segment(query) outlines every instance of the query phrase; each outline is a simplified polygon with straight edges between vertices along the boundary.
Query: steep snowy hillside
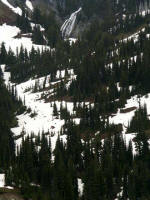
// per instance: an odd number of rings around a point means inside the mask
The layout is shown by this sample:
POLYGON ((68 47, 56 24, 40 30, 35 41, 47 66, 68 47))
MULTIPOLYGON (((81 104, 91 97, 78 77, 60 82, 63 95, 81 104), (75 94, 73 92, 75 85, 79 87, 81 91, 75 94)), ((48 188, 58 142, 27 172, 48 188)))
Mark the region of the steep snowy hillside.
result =
POLYGON ((32 42, 31 38, 25 37, 21 37, 21 38, 17 36, 21 33, 20 29, 15 26, 11 26, 6 24, 4 24, 0 26, 0 35, 1 35, 0 39, 0 43, 5 43, 5 48, 6 46, 7 51, 11 48, 15 54, 18 51, 16 50, 20 50, 21 46, 22 46, 28 50, 29 51, 34 47, 35 49, 39 49, 41 50, 46 48, 50 48, 45 46, 40 45, 36 45, 32 42))
MULTIPOLYGON (((22 83, 16 86, 17 92, 19 97, 23 100, 25 99, 26 105, 29 109, 30 106, 32 112, 23 114, 20 116, 18 118, 19 127, 13 129, 15 136, 19 136, 20 132, 24 131, 28 134, 31 134, 33 132, 36 134, 43 131, 45 132, 49 132, 53 135, 54 134, 52 138, 53 142, 53 148, 54 150, 56 140, 61 129, 64 124, 64 120, 57 119, 53 116, 54 102, 49 103, 45 103, 41 96, 46 95, 50 97, 54 92, 53 89, 49 91, 43 92, 45 91, 33 93, 33 88, 37 81, 42 85, 46 77, 42 77, 44 78, 30 80, 24 83, 22 83), (30 113, 37 114, 32 118, 30 113)), ((31 38, 26 37, 22 36, 21 38, 17 36, 21 33, 20 29, 15 26, 11 26, 4 24, 0 26, 0 35, 2 36, 0 39, 0 43, 4 42, 7 52, 10 48, 16 53, 22 46, 29 51, 34 47, 36 49, 40 49, 42 52, 42 49, 49 48, 48 46, 37 45, 33 44, 31 38)), ((61 33, 64 38, 68 38, 71 34, 74 28, 76 21, 77 15, 83 10, 80 7, 77 11, 73 12, 69 18, 65 21, 61 28, 61 33)), ((124 128, 123 130, 123 134, 127 133, 125 127, 127 127, 128 123, 134 115, 135 110, 129 113, 124 113, 124 114, 119 111, 117 113, 114 117, 110 117, 110 122, 116 124, 122 124, 124 128)), ((132 97, 128 102, 125 108, 134 107, 138 108, 138 99, 134 100, 135 97, 132 97)), ((21 11, 20 8, 15 8, 9 4, 6 0, 3 0, 3 4, 4 2, 11 10, 17 14, 21 15, 21 11)), ((123 41, 131 40, 133 38, 135 42, 138 41, 138 38, 140 31, 139 31, 129 37, 124 39, 123 41)), ((73 114, 73 102, 68 103, 64 101, 62 105, 67 107, 69 112, 73 114)), ((8 72, 4 72, 4 65, 3 67, 4 77, 7 85, 12 84, 13 83, 9 82, 10 75, 8 72)), ((33 6, 31 2, 27 0, 26 5, 32 12, 33 6)), ((72 71, 68 71, 70 76, 70 80, 75 77, 74 73, 72 71)), ((130 136, 132 140, 135 135, 128 135, 126 136, 129 142, 130 136)), ((56 100, 56 105, 60 111, 60 102, 56 100)), ((142 104, 148 100, 143 97, 142 104)), ((76 118, 75 120, 78 124, 80 120, 76 118)), ((51 82, 50 85, 55 85, 56 83, 51 82)), ((40 25, 40 30, 42 31, 44 30, 40 25)), ((31 23, 33 28, 36 24, 31 23)), ((65 74, 60 78, 65 78, 65 74)), ((61 137, 65 140, 65 136, 61 137)), ((49 76, 46 78, 49 79, 49 76)))
MULTIPOLYGON (((131 140, 132 142, 134 155, 136 153, 136 149, 133 138, 134 139, 136 137, 137 133, 129 133, 127 132, 127 128, 129 124, 129 123, 133 117, 135 113, 135 112, 139 107, 139 105, 142 106, 146 105, 147 107, 148 116, 150 116, 150 94, 147 94, 139 99, 139 96, 134 96, 127 100, 127 103, 126 103, 124 108, 123 109, 119 109, 117 113, 109 118, 110 122, 111 123, 118 124, 122 124, 123 128, 123 132, 122 132, 125 139, 128 145, 131 140), (139 103, 140 100, 140 105, 139 103), (124 112, 121 111, 123 110, 124 112)), ((150 143, 150 140, 149 141, 150 143)))
MULTIPOLYGON (((46 103, 43 97, 46 96, 50 98, 54 93, 54 86, 61 81, 50 82, 50 75, 36 79, 31 79, 23 83, 16 85, 17 95, 24 101, 27 108, 31 109, 30 113, 26 112, 21 115, 17 116, 18 120, 18 127, 12 128, 12 130, 16 137, 20 138, 21 134, 25 134, 25 136, 33 134, 42 134, 42 132, 46 133, 51 136, 52 145, 52 149, 56 148, 55 147, 56 141, 64 124, 64 120, 54 116, 54 104, 56 104, 57 110, 60 111, 61 101, 51 101, 50 103, 46 103), (46 85, 47 91, 42 90, 38 92, 34 92, 34 88, 37 83, 38 87, 42 89, 46 77, 46 85), (48 88, 53 85, 52 89, 48 88)), ((128 145, 131 139, 133 145, 133 151, 135 155, 135 146, 133 140, 137 133, 130 133, 126 134, 128 125, 134 115, 135 111, 139 108, 139 98, 137 95, 128 99, 123 110, 132 110, 122 113, 120 108, 115 115, 109 117, 110 124, 117 124, 115 125, 121 124, 123 128, 122 133, 128 145)), ((13 42, 13 33, 15 36, 17 28, 8 26, 3 24, 3 28, 4 27, 11 30, 10 35, 6 37, 6 42, 13 42), (14 34, 13 30, 14 28, 14 34)), ((75 114, 74 110, 74 106, 73 102, 67 102, 63 101, 62 106, 68 110, 70 114, 75 114)), ((150 95, 148 95, 141 97, 141 105, 147 104, 148 115, 150 113, 150 95)), ((15 85, 10 82, 10 72, 5 72, 5 65, 1 66, 4 73, 4 77, 6 85, 15 85)), ((74 74, 73 70, 68 70, 67 77, 70 80, 65 87, 69 87, 71 81, 76 78, 75 74, 74 74)), ((65 78, 65 71, 57 72, 57 76, 58 80, 61 76, 61 79, 65 78)), ((130 36, 130 38, 136 39, 137 42, 140 31, 130 36)), ((74 122, 79 125, 80 120, 79 118, 74 118, 74 122)), ((26 46, 29 52, 32 46, 32 43, 26 46)), ((21 139, 17 139, 16 142, 19 146, 21 143, 21 139)), ((66 136, 60 136, 65 143, 66 140, 66 136)), ((33 47, 42 48, 42 46, 33 45, 35 46, 33 47)), ((15 44, 19 46, 23 40, 18 43, 15 44)), ((9 45, 14 43, 8 43, 7 49, 9 49, 9 45)), ((87 101, 87 106, 89 103, 87 101)), ((126 38, 124 41, 126 42, 126 38)))
MULTIPOLYGON (((52 140, 52 149, 54 149, 57 138, 64 124, 64 120, 54 116, 54 105, 56 102, 56 106, 59 112, 60 111, 61 101, 51 101, 50 103, 46 103, 43 97, 46 96, 50 98, 55 92, 54 90, 54 86, 61 81, 51 82, 50 79, 50 75, 37 79, 31 79, 23 83, 16 85, 17 94, 19 99, 19 96, 28 108, 31 109, 30 113, 27 112, 19 116, 17 116, 18 120, 18 127, 12 129, 16 137, 20 138, 21 134, 30 135, 33 133, 36 134, 44 132, 51 136, 52 140), (42 89, 42 87, 46 77, 46 87, 48 88, 53 85, 53 89, 49 89, 45 91, 34 92, 34 88, 37 82, 42 89)), ((19 28, 3 24, 0 28, 0 36, 1 34, 0 43, 4 42, 7 50, 8 51, 10 47, 15 53, 22 46, 30 51, 33 45, 35 49, 50 48, 46 46, 37 45, 33 44, 30 38, 23 37, 19 38, 16 37, 20 32, 19 28)), ((127 139, 128 143, 135 137, 135 133, 131 134, 126 134, 127 127, 139 105, 139 100, 136 95, 132 97, 132 98, 128 100, 126 105, 123 109, 136 108, 131 111, 126 113, 121 113, 119 109, 115 116, 109 118, 111 124, 122 124, 123 128, 123 136, 127 139)), ((65 23, 61 29, 63 34, 68 34, 63 36, 69 36, 76 20, 76 16, 81 10, 81 8, 73 14, 71 16, 65 23)), ((14 85, 10 81, 10 72, 5 72, 5 65, 1 66, 3 72, 6 85, 14 85)), ((62 106, 67 108, 70 114, 74 114, 74 106, 73 102, 67 102, 63 101, 62 106)), ((73 70, 68 70, 67 77, 69 81, 65 87, 69 87, 71 81, 76 78, 73 70)), ((141 103, 143 106, 145 102, 148 106, 148 113, 150 112, 149 103, 149 94, 148 97, 144 97, 141 99, 141 103)), ((56 78, 61 78, 62 79, 66 78, 65 71, 60 71, 62 72, 57 72, 56 78)), ((129 37, 128 40, 133 39, 138 42, 138 37, 140 33, 139 31, 129 37)), ((74 120, 79 125, 80 120, 77 116, 74 120)), ((17 139, 17 144, 20 145, 22 139, 17 139)), ((66 136, 64 135, 60 137, 66 142, 66 136)), ((125 43, 128 39, 124 39, 125 43)), ((134 152, 135 154, 135 147, 134 152)), ((89 102, 86 103, 89 104, 89 102)))
MULTIPOLYGON (((42 78, 30 80, 26 82, 16 85, 17 95, 18 93, 18 98, 21 98, 23 102, 24 102, 28 109, 32 109, 31 110, 28 114, 28 112, 24 113, 21 115, 17 116, 18 120, 18 127, 12 128, 12 130, 15 136, 16 137, 20 138, 21 134, 25 133, 25 137, 28 135, 34 134, 36 135, 44 133, 48 133, 48 137, 51 136, 52 148, 54 150, 57 139, 62 127, 64 124, 64 120, 56 117, 54 115, 54 105, 56 102, 56 106, 59 112, 61 104, 61 102, 57 101, 49 103, 45 103, 45 102, 42 98, 42 96, 47 95, 52 93, 53 95, 53 89, 45 91, 39 92, 34 92, 34 88, 36 83, 38 82, 41 88, 46 77, 42 77, 42 78)), ((4 74, 5 83, 7 86, 12 85, 13 85, 10 81, 10 74, 9 72, 5 72, 5 65, 2 65, 1 67, 4 74)), ((70 113, 73 113, 73 103, 69 102, 63 102, 62 105, 64 108, 66 107, 70 113)), ((55 85, 58 83, 56 82, 49 82, 50 77, 48 75, 46 84, 47 89, 50 85, 55 85)), ((72 70, 69 70, 68 73, 70 76, 70 78, 74 78, 74 74, 72 70)), ((15 144, 20 145, 22 140, 22 139, 17 139, 15 144)), ((64 135, 59 137, 65 142, 66 140, 66 136, 64 135)), ((75 118, 73 122, 79 123, 80 119, 75 118)), ((63 79, 64 75, 64 71, 61 72, 61 76, 63 79)), ((60 73, 58 71, 57 76, 59 79, 60 73)))

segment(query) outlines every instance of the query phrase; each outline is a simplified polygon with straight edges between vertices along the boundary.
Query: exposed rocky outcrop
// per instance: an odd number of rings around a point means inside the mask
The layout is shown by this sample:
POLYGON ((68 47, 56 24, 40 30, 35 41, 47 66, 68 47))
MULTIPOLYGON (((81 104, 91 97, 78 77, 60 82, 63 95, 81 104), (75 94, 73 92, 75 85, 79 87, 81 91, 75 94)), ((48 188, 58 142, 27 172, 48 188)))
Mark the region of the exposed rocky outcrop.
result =
POLYGON ((10 10, 12 9, 10 9, 5 5, 1 2, 0 3, 0 24, 7 23, 7 24, 11 24, 15 22, 16 18, 16 14, 15 13, 10 10))

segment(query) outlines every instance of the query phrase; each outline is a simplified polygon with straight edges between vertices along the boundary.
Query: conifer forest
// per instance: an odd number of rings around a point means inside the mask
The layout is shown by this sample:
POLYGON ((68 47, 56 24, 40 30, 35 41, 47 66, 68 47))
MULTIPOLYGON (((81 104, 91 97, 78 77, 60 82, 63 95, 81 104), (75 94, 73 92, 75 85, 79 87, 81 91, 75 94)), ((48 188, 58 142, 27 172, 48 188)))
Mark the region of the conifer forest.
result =
POLYGON ((150 200, 150 0, 39 0, 0 0, 0 173, 5 175, 4 186, 0 186, 0 200, 49 200, 150 200))

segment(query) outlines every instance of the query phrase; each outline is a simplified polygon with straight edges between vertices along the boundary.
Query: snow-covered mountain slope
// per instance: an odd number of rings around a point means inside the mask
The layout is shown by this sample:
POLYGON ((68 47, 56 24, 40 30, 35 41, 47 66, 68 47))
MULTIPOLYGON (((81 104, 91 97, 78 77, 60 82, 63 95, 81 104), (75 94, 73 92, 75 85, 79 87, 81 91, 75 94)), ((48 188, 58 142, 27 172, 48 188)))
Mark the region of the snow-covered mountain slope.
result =
POLYGON ((62 37, 66 38, 70 36, 74 28, 76 20, 78 14, 82 9, 83 8, 79 8, 78 10, 71 14, 70 18, 65 21, 61 28, 62 36, 62 37))
MULTIPOLYGON (((17 91, 18 95, 24 101, 25 98, 25 103, 27 107, 32 109, 30 113, 25 113, 19 116, 18 117, 18 122, 19 126, 12 129, 15 135, 15 136, 19 136, 22 131, 24 131, 28 134, 35 133, 35 134, 42 133, 42 131, 51 133, 52 139, 52 147, 54 150, 56 140, 59 133, 61 129, 64 124, 64 120, 60 120, 53 116, 54 102, 50 103, 47 103, 40 97, 44 94, 48 94, 53 93, 53 89, 45 92, 39 92, 33 93, 32 89, 37 81, 42 85, 45 77, 37 79, 27 81, 16 86, 17 91), (31 117, 31 113, 34 113, 37 114, 33 117, 31 117)), ((14 52, 22 46, 30 51, 33 45, 35 49, 49 48, 50 47, 38 45, 33 44, 31 38, 21 37, 22 38, 15 37, 20 33, 20 29, 14 26, 11 26, 4 24, 0 28, 0 43, 4 42, 7 50, 8 51, 10 47, 14 52)), ((123 133, 127 140, 127 141, 132 140, 135 136, 135 134, 125 134, 128 123, 134 115, 135 110, 127 113, 122 113, 118 110, 117 114, 109 119, 111 123, 118 124, 123 124, 123 133)), ((62 36, 65 37, 69 37, 72 32, 76 22, 77 15, 83 8, 79 8, 77 11, 71 14, 70 18, 65 21, 61 28, 62 36)), ((137 97, 130 98, 125 106, 125 108, 135 107, 138 108, 138 101, 137 97)), ((4 77, 6 85, 13 84, 9 80, 10 74, 4 71, 4 77)), ((73 103, 63 102, 63 106, 67 106, 69 112, 73 113, 73 103)), ((140 32, 138 32, 123 40, 126 41, 131 39, 138 40, 138 36, 140 32)), ((27 7, 31 10, 33 9, 31 2, 28 0, 26 2, 27 7)), ((147 106, 149 102, 150 97, 149 95, 147 100, 146 97, 143 97, 142 103, 146 102, 147 106)), ((60 102, 56 101, 57 108, 60 110, 60 102)), ((65 142, 66 136, 61 136, 65 142)), ((16 143, 20 144, 21 140, 20 138, 16 143)), ((150 113, 150 108, 148 105, 148 113, 150 113)), ((80 119, 75 119, 78 124, 80 119)), ((3 72, 4 70, 4 65, 3 67, 3 72)), ((50 84, 55 84, 54 82, 50 84)), ((46 78, 49 79, 49 77, 46 78)))
MULTIPOLYGON (((12 128, 13 133, 14 132, 15 136, 19 136, 24 130, 27 135, 34 134, 42 133, 42 131, 51 135, 52 149, 54 149, 56 141, 61 129, 64 124, 64 120, 62 120, 53 116, 54 102, 50 103, 46 103, 41 97, 44 95, 49 95, 53 94, 53 90, 51 89, 34 93, 33 89, 37 81, 42 88, 45 77, 42 78, 30 80, 20 84, 16 85, 17 92, 19 97, 24 101, 25 99, 25 104, 27 108, 31 108, 31 113, 25 113, 21 115, 17 116, 18 120, 18 127, 12 128), (32 112, 33 113, 37 114, 33 117, 31 117, 32 112)), ((0 42, 5 41, 7 50, 11 47, 15 52, 17 47, 20 48, 22 44, 30 51, 33 44, 30 38, 25 38, 17 39, 13 38, 18 34, 20 30, 16 27, 9 26, 5 24, 2 26, 0 26, 0 34, 3 36, 0 38, 0 42), (6 30, 7 34, 4 34, 6 30)), ((133 107, 137 108, 134 110, 126 113, 120 113, 120 108, 115 116, 109 118, 110 123, 119 124, 123 124, 123 134, 127 141, 127 143, 135 137, 135 133, 131 134, 126 134, 128 123, 134 115, 135 110, 137 109, 139 105, 137 96, 135 96, 130 99, 127 102, 124 109, 133 107)), ((147 97, 141 97, 141 104, 147 103, 148 114, 150 112, 150 95, 147 97)), ((4 72, 4 65, 2 67, 4 73, 4 77, 6 85, 12 84, 9 79, 11 74, 8 72, 4 72)), ((68 111, 73 114, 73 102, 63 102, 63 107, 67 106, 68 111)), ((47 76, 47 80, 46 87, 50 85, 55 85, 58 81, 49 83, 50 76, 47 76)), ((72 70, 67 71, 70 75, 70 80, 76 77, 72 70)), ((60 110, 60 101, 55 101, 58 111, 60 110)), ((65 72, 61 70, 61 78, 65 78, 65 72)), ((42 45, 34 45, 34 47, 42 49, 42 45)), ((66 141, 66 135, 61 136, 64 142, 66 141)), ((134 34, 130 37, 134 38, 134 36, 138 36, 139 32, 134 34)), ((79 123, 80 119, 74 119, 77 124, 79 123)), ((21 142, 21 139, 18 139, 17 142, 18 146, 21 142)), ((135 147, 133 141, 133 149, 135 154, 135 147)), ((58 71, 57 76, 58 80, 60 75, 58 71)))
MULTIPOLYGON (((33 90, 34 86, 37 81, 42 87, 45 77, 41 78, 27 81, 23 83, 16 85, 16 88, 18 96, 19 97, 24 101, 26 106, 31 109, 31 113, 25 113, 18 116, 17 115, 18 121, 18 127, 12 128, 12 130, 15 136, 19 136, 22 132, 26 132, 26 135, 31 135, 33 132, 36 136, 38 133, 42 134, 42 132, 47 133, 49 133, 47 137, 51 136, 52 148, 53 149, 55 148, 55 144, 61 129, 64 124, 64 120, 60 120, 62 119, 53 116, 54 102, 49 103, 45 103, 45 101, 41 98, 43 94, 53 93, 52 92, 53 90, 38 92, 34 93, 33 90), (34 117, 30 117, 32 113, 36 113, 34 117)), ((4 71, 4 77, 5 83, 7 86, 12 84, 9 79, 10 79, 10 74, 9 72, 5 72, 5 65, 1 66, 3 73, 4 71)), ((66 105, 70 113, 73 113, 73 103, 66 102, 62 102, 62 106, 66 108, 66 105)), ((60 110, 60 106, 61 102, 57 101, 55 101, 58 111, 60 110)), ((65 142, 66 140, 66 136, 64 135, 59 137, 65 142)), ((17 145, 20 145, 22 140, 20 139, 16 140, 17 145)), ((49 76, 47 76, 47 80, 46 85, 48 88, 49 84, 49 76)), ((73 72, 69 70, 68 72, 72 78, 73 72)), ((79 123, 79 119, 74 119, 75 123, 79 123)), ((64 71, 61 72, 61 77, 64 77, 64 71)), ((59 79, 60 74, 58 71, 57 76, 59 79)), ((58 82, 52 82, 53 85, 57 83, 58 82)))
MULTIPOLYGON (((59 117, 54 116, 54 105, 55 103, 59 114, 61 103, 60 101, 54 101, 46 103, 43 97, 45 95, 51 96, 54 92, 54 90, 50 88, 50 85, 56 85, 59 81, 60 75, 62 79, 66 76, 63 70, 61 73, 57 72, 58 81, 50 82, 50 76, 42 77, 38 79, 31 79, 23 83, 16 85, 17 95, 21 98, 23 102, 25 102, 26 107, 31 109, 31 112, 26 112, 18 116, 17 115, 18 123, 18 127, 13 128, 11 129, 16 137, 18 137, 15 144, 20 145, 22 140, 20 136, 25 133, 25 136, 30 135, 34 133, 35 135, 42 134, 42 132, 47 133, 48 137, 51 137, 52 146, 52 150, 54 150, 57 138, 65 122, 64 120, 59 117), (34 88, 36 83, 42 88, 45 79, 46 77, 46 86, 47 90, 43 90, 34 92, 34 88)), ((128 145, 131 140, 132 142, 134 155, 136 152, 135 145, 133 140, 137 133, 127 133, 128 124, 131 120, 139 106, 139 97, 136 95, 127 100, 127 102, 122 110, 130 110, 126 112, 122 112, 119 108, 117 113, 109 117, 109 122, 116 125, 121 124, 123 128, 122 134, 128 145)), ((148 116, 150 113, 150 94, 147 95, 140 98, 140 105, 147 105, 148 116)), ((1 67, 4 74, 5 85, 15 85, 10 82, 10 73, 5 71, 5 65, 2 65, 1 67)), ((66 107, 70 114, 74 114, 74 107, 73 102, 67 102, 63 101, 61 106, 66 107)), ((67 70, 71 81, 75 76, 72 70, 67 70)), ((74 122, 79 125, 80 120, 79 118, 74 118, 74 122)), ((61 135, 60 137, 65 143, 66 139, 66 135, 61 135)), ((87 106, 89 103, 87 101, 87 106)))
POLYGON ((22 46, 28 50, 29 51, 31 50, 34 45, 35 50, 36 49, 40 49, 41 50, 46 48, 50 48, 49 47, 40 45, 36 45, 32 42, 31 38, 23 37, 20 38, 16 37, 21 32, 20 29, 15 26, 11 26, 6 24, 4 24, 0 26, 0 45, 3 41, 5 44, 6 50, 8 51, 10 47, 12 49, 15 54, 17 49, 19 50, 21 46, 22 46))
MULTIPOLYGON (((136 153, 135 149, 135 145, 134 144, 133 139, 136 135, 136 133, 127 133, 127 128, 129 123, 133 117, 135 112, 139 107, 139 96, 136 95, 127 100, 127 102, 124 107, 123 109, 126 110, 130 110, 131 108, 131 111, 126 112, 122 113, 120 108, 118 111, 114 116, 110 116, 109 119, 110 123, 118 124, 122 124, 123 130, 123 135, 126 140, 127 144, 128 144, 131 139, 133 146, 133 150, 134 154, 136 153)), ((148 117, 150 114, 150 94, 148 94, 140 98, 140 105, 142 106, 146 105, 147 107, 148 117)))

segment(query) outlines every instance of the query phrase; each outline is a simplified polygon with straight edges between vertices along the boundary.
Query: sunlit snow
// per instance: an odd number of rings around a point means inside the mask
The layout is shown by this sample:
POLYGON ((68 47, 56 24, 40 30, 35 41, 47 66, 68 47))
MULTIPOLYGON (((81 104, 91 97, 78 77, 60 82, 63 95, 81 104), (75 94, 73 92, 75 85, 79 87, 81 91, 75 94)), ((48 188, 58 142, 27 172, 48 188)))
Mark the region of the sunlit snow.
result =
POLYGON ((35 49, 39 49, 41 50, 46 48, 50 48, 49 47, 40 45, 36 45, 32 42, 31 38, 24 37, 18 38, 15 37, 21 32, 19 28, 15 26, 12 26, 6 24, 0 25, 0 45, 3 41, 5 44, 6 50, 8 51, 10 47, 12 49, 15 54, 17 49, 19 50, 21 47, 22 46, 28 50, 29 51, 31 51, 33 45, 35 49))
POLYGON ((31 1, 27 0, 26 1, 26 5, 32 12, 33 10, 34 9, 32 4, 31 1))
POLYGON ((135 112, 139 107, 139 100, 142 107, 145 103, 147 107, 148 116, 150 113, 150 94, 145 95, 147 96, 140 97, 140 98, 136 95, 126 101, 128 102, 125 105, 124 109, 130 108, 132 107, 134 107, 138 108, 130 112, 125 113, 121 113, 119 109, 116 115, 112 117, 109 118, 110 123, 118 124, 122 124, 123 126, 123 132, 122 132, 125 139, 126 139, 127 145, 129 144, 129 141, 132 141, 133 147, 133 153, 135 154, 136 152, 135 147, 135 143, 134 145, 133 139, 136 135, 136 133, 127 133, 126 135, 127 128, 129 123, 133 117, 135 112))
MULTIPOLYGON (((64 124, 64 120, 62 120, 58 118, 53 116, 53 108, 54 102, 50 103, 45 103, 45 101, 40 99, 43 92, 39 92, 33 93, 31 88, 33 88, 35 84, 36 81, 39 81, 39 84, 43 85, 43 80, 44 82, 45 77, 41 78, 27 81, 23 83, 16 85, 17 93, 19 98, 20 97, 24 102, 25 100, 25 105, 29 108, 31 108, 32 112, 38 113, 37 114, 34 118, 30 117, 31 113, 25 113, 21 115, 17 116, 18 120, 18 127, 13 128, 11 129, 15 135, 15 136, 19 136, 24 130, 29 136, 33 133, 37 135, 43 131, 46 133, 49 132, 51 137, 52 149, 54 149, 56 141, 61 129, 64 124)), ((3 71, 5 70, 5 65, 1 65, 2 71, 4 72, 4 76, 5 84, 7 85, 12 84, 10 81, 10 74, 11 73, 3 71)), ((67 102, 67 103, 63 101, 62 103, 63 107, 67 107, 68 111, 73 114, 73 103, 71 102, 67 102)), ((58 110, 60 110, 60 108, 61 102, 57 101, 55 101, 58 110)), ((66 141, 66 137, 67 136, 63 135, 59 137, 65 142, 66 141)), ((74 123, 79 123, 80 119, 74 119, 74 123)), ((21 139, 17 139, 17 144, 20 145, 21 143, 21 139)), ((65 75, 63 70, 61 73, 61 78, 65 75)), ((57 72, 56 78, 60 76, 60 72, 57 72)), ((72 70, 68 71, 70 74, 73 73, 72 70)), ((48 83, 48 78, 50 77, 47 77, 47 81, 46 86, 48 83)))

